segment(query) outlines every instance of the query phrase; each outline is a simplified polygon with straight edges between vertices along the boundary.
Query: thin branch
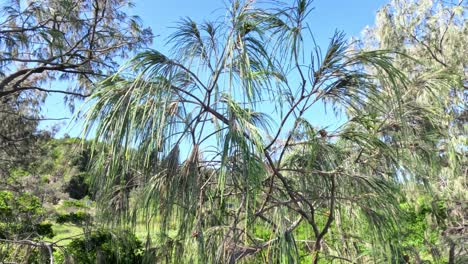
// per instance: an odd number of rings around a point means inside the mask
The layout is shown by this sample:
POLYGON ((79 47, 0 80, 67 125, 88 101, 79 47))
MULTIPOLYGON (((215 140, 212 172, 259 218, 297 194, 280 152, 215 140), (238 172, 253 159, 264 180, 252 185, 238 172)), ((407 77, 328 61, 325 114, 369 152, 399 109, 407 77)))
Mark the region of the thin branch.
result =
POLYGON ((1 91, 0 94, 0 98, 8 95, 17 93, 28 90, 35 90, 44 92, 49 93, 58 93, 76 96, 78 97, 85 98, 89 97, 92 94, 83 94, 69 91, 48 89, 42 88, 40 87, 30 86, 28 87, 22 87, 11 90, 1 91))

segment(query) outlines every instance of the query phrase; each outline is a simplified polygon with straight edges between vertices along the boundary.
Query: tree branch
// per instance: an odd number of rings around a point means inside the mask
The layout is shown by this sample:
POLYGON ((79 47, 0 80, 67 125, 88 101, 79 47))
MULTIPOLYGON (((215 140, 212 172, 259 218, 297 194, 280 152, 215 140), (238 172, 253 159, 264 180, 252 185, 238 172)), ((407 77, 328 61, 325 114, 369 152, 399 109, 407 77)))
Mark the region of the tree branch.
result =
POLYGON ((28 90, 36 90, 48 93, 58 93, 76 96, 78 97, 85 98, 89 97, 92 94, 83 94, 69 91, 48 89, 41 88, 39 87, 32 86, 28 87, 21 87, 13 90, 9 90, 0 92, 0 98, 11 94, 17 93, 28 90))

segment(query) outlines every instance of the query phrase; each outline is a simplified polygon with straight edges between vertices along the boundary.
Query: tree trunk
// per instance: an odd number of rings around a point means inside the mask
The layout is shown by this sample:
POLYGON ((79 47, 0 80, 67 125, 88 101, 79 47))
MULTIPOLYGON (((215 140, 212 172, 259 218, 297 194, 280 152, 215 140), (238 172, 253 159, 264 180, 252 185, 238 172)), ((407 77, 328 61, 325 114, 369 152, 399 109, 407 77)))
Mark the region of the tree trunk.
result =
POLYGON ((448 264, 455 264, 455 246, 456 246, 454 242, 450 240, 449 245, 450 243, 449 255, 448 264))

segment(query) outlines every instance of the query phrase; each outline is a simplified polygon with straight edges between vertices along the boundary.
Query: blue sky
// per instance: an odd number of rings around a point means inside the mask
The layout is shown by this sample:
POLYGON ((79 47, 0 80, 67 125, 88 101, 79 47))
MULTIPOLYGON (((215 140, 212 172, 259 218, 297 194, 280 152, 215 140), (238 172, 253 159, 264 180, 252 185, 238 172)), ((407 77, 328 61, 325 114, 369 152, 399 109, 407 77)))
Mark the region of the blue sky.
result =
MULTIPOLYGON (((367 26, 374 24, 375 17, 377 10, 388 2, 388 0, 315 0, 312 4, 314 9, 309 16, 308 22, 310 27, 319 46, 325 50, 331 37, 336 30, 344 32, 348 38, 355 36, 360 36, 361 31, 367 26)), ((202 21, 221 15, 228 2, 224 0, 167 0, 163 1, 149 0, 134 0, 135 7, 130 14, 137 15, 141 18, 144 25, 152 28, 155 37, 151 48, 166 51, 164 45, 166 38, 172 31, 171 27, 181 18, 190 17, 196 21, 202 21)), ((63 99, 60 95, 51 95, 47 100, 43 108, 43 113, 46 117, 53 118, 68 118, 72 115, 64 104, 63 99)), ((66 121, 59 122, 61 128, 59 132, 56 136, 61 137, 65 132, 73 136, 79 136, 81 129, 79 124, 70 124, 66 121)), ((322 107, 318 110, 315 122, 329 125, 341 121, 330 115, 325 115, 322 107)), ((42 123, 41 127, 49 127, 58 122, 52 121, 42 123)), ((78 109, 80 103, 76 103, 78 109)))

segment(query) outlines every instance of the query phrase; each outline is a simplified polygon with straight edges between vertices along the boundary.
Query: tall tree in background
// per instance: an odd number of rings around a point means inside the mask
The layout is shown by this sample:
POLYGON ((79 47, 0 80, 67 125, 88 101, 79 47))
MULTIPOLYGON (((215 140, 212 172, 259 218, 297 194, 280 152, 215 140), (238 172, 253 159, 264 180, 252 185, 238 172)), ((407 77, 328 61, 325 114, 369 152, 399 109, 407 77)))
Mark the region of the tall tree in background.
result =
MULTIPOLYGON (((412 108, 406 119, 412 129, 425 139, 422 144, 414 144, 413 138, 407 138, 403 147, 409 148, 408 156, 409 164, 417 164, 423 162, 429 165, 411 173, 403 173, 415 185, 410 185, 405 188, 412 195, 413 204, 417 204, 416 200, 423 193, 430 193, 432 207, 429 222, 432 226, 437 226, 442 238, 442 244, 433 244, 427 239, 429 230, 425 234, 426 238, 424 243, 412 248, 416 260, 423 251, 431 253, 435 260, 440 260, 442 256, 447 257, 449 263, 468 261, 468 253, 463 245, 467 238, 467 218, 466 203, 468 199, 467 192, 467 126, 468 116, 467 107, 468 26, 466 18, 466 1, 450 1, 428 0, 419 1, 403 0, 394 0, 379 11, 375 26, 367 29, 363 42, 365 50, 380 49, 390 49, 406 54, 405 56, 396 56, 393 63, 409 78, 403 102, 412 108), (420 111, 430 111, 438 117, 436 122, 419 118, 420 111), (426 157, 423 161, 412 155, 416 152, 426 153, 426 157), (436 205, 443 205, 442 209, 436 205)), ((386 137, 404 139, 399 133, 401 130, 396 119, 394 125, 384 128, 386 137)))
MULTIPOLYGON (((26 160, 24 151, 31 150, 31 146, 20 146, 32 142, 36 136, 36 124, 41 120, 40 107, 49 93, 58 93, 65 94, 65 98, 86 97, 90 92, 94 82, 116 71, 118 58, 124 58, 131 52, 150 43, 152 39, 151 30, 142 28, 137 17, 129 16, 124 12, 132 5, 128 0, 105 0, 61 1, 49 0, 47 1, 3 1, 1 8, 0 31, 0 117, 2 124, 0 131, 0 161, 14 161, 15 157, 26 160)), ((68 101, 73 105, 73 100, 68 101)))
MULTIPOLYGON (((310 11, 310 1, 298 0, 291 6, 273 3, 267 8, 258 8, 253 1, 233 1, 223 21, 198 23, 189 19, 182 20, 168 42, 172 45, 172 56, 152 50, 139 54, 120 73, 105 80, 93 96, 87 115, 87 132, 96 131, 96 139, 106 143, 107 151, 96 152, 93 157, 98 177, 94 180, 100 191, 100 211, 105 221, 125 227, 135 227, 144 221, 148 235, 147 251, 156 261, 178 263, 233 263, 239 261, 266 263, 288 263, 329 261, 334 260, 354 262, 404 262, 398 238, 399 190, 402 174, 417 172, 428 165, 425 152, 414 152, 412 157, 419 163, 407 158, 412 144, 424 144, 426 138, 413 128, 413 122, 426 121, 438 127, 438 115, 425 106, 417 112, 407 100, 408 79, 391 64, 396 54, 385 51, 352 50, 341 34, 336 34, 323 54, 313 42, 305 20, 310 11), (332 131, 310 122, 314 114, 311 107, 317 104, 332 104, 334 111, 346 114, 348 122, 332 131), (399 137, 389 137, 385 127, 399 126, 399 137)), ((423 86, 419 90, 430 98, 433 87, 423 86)))
POLYGON ((2 18, 0 22, 0 47, 2 51, 0 58, 0 97, 4 97, 10 94, 16 94, 30 92, 57 92, 79 96, 85 96, 94 81, 113 72, 117 66, 117 59, 126 57, 130 51, 143 47, 151 41, 151 31, 141 27, 137 17, 129 16, 124 11, 133 5, 128 0, 100 0, 62 1, 50 0, 46 1, 7 1, 2 8, 2 18), (75 77, 78 82, 68 89, 54 88, 49 88, 50 80, 68 80, 75 77))
POLYGON ((116 71, 118 58, 124 58, 132 51, 145 46, 152 41, 151 31, 141 27, 137 17, 128 16, 125 12, 132 4, 125 0, 103 0, 61 1, 50 0, 48 1, 4 1, 1 7, 0 30, 0 117, 5 121, 0 132, 0 145, 5 147, 25 142, 21 139, 30 139, 40 115, 40 106, 48 93, 62 93, 70 98, 87 96, 94 82, 116 71), (27 138, 24 133, 30 133, 27 138))

